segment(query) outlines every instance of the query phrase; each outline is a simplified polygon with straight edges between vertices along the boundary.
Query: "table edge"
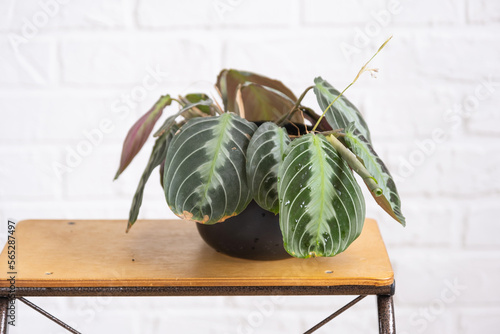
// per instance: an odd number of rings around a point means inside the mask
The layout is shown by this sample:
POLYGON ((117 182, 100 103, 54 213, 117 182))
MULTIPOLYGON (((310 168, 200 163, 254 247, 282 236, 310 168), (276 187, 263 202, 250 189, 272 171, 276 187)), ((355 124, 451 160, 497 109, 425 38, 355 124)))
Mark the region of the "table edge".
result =
POLYGON ((59 287, 28 288, 17 288, 15 294, 11 293, 8 288, 0 288, 0 297, 30 297, 34 296, 45 297, 77 297, 100 296, 120 297, 177 296, 244 296, 279 295, 394 295, 395 291, 395 282, 391 283, 393 284, 382 286, 356 285, 320 286, 211 286, 207 287, 199 286, 185 287, 187 286, 137 287, 73 287, 69 288, 59 287))

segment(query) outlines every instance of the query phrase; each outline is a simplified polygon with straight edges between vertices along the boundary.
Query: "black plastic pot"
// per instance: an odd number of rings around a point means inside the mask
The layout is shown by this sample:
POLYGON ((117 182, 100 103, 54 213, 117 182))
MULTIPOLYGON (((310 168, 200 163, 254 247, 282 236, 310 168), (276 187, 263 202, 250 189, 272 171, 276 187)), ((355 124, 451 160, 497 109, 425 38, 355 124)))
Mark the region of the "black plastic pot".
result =
POLYGON ((207 244, 217 251, 233 257, 255 260, 278 260, 292 257, 285 250, 283 244, 283 239, 279 224, 279 216, 272 213, 261 208, 256 202, 252 201, 244 211, 237 216, 229 218, 224 222, 211 225, 196 224, 200 235, 207 244))

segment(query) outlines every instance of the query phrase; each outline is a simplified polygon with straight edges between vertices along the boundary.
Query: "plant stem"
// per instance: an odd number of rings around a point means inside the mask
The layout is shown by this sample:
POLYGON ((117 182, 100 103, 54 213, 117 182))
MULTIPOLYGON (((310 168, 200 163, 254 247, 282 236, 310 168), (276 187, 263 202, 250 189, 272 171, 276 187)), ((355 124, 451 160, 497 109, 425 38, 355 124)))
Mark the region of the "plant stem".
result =
POLYGON ((336 129, 334 130, 321 132, 319 133, 325 136, 332 135, 333 135, 338 138, 339 137, 344 137, 345 135, 346 134, 342 133, 343 129, 336 129))
POLYGON ((184 107, 185 104, 181 101, 175 98, 171 98, 171 100, 176 102, 182 106, 180 107, 184 107))
POLYGON ((311 87, 306 88, 299 98, 296 102, 292 109, 286 114, 284 115, 279 119, 276 122, 277 125, 280 126, 292 117, 293 115, 298 109, 301 103, 308 91, 314 88, 314 86, 309 86, 311 87))
POLYGON ((383 193, 377 182, 370 173, 359 160, 355 154, 354 154, 347 148, 336 138, 334 134, 331 134, 325 137, 332 145, 336 150, 354 171, 359 175, 360 175, 372 193, 377 197, 383 193))
MULTIPOLYGON (((320 122, 323 118, 328 110, 343 94, 350 86, 352 86, 355 81, 353 81, 331 102, 322 114, 316 123, 312 130, 312 132, 314 132, 319 124, 320 122)), ((358 75, 359 77, 359 74, 358 75)))
POLYGON ((318 120, 312 130, 312 132, 314 132, 322 119, 326 114, 326 113, 331 106, 343 95, 345 91, 353 85, 358 79, 363 72, 367 71, 367 66, 373 59, 385 46, 390 40, 393 37, 391 36, 381 45, 377 51, 362 67, 352 82, 334 99, 328 106, 318 120))

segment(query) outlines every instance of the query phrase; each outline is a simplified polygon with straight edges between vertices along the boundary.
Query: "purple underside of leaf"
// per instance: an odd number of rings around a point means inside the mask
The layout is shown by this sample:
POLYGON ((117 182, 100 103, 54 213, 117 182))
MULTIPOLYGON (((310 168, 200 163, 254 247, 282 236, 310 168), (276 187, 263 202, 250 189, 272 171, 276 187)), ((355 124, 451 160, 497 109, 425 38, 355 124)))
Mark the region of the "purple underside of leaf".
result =
POLYGON ((172 102, 169 95, 161 97, 149 111, 145 114, 132 126, 127 135, 124 142, 120 161, 120 165, 116 174, 115 179, 124 171, 146 142, 156 123, 162 114, 163 109, 172 102))
POLYGON ((258 74, 245 71, 241 71, 232 69, 221 71, 217 79, 216 87, 218 88, 222 95, 226 109, 235 112, 236 98, 238 85, 247 83, 251 83, 271 88, 277 90, 290 98, 291 100, 296 101, 296 98, 292 91, 281 82, 258 74))

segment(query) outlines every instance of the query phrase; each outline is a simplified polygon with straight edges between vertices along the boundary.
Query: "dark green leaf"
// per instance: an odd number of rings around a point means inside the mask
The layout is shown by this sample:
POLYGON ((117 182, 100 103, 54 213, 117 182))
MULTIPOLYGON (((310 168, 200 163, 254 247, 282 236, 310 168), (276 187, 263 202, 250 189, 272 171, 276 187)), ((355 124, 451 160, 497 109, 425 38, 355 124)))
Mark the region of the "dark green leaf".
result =
POLYGON ((129 215, 129 219, 127 227, 127 233, 131 226, 136 222, 142 202, 143 198, 143 194, 145 186, 153 170, 164 161, 168 150, 169 145, 174 134, 178 129, 177 125, 173 125, 169 132, 166 132, 156 139, 154 146, 145 170, 142 175, 138 186, 135 194, 133 200, 129 215))
POLYGON ((251 200, 246 177, 246 151, 251 137, 257 128, 255 124, 249 122, 232 113, 225 113, 220 116, 214 116, 194 118, 187 122, 174 137, 167 154, 164 178, 164 186, 167 202, 172 211, 180 217, 206 224, 213 224, 222 221, 243 211, 251 200))
POLYGON ((352 122, 346 129, 344 138, 346 145, 361 161, 371 175, 376 181, 382 192, 382 196, 377 196, 372 192, 373 196, 379 205, 392 217, 404 226, 406 225, 405 219, 401 211, 401 204, 400 197, 398 193, 393 179, 389 171, 383 162, 374 150, 372 145, 361 133, 352 122))
POLYGON ((276 214, 279 212, 279 204, 277 184, 277 179, 279 167, 282 162, 284 152, 291 140, 284 129, 271 122, 266 122, 259 127, 250 141, 247 151, 247 164, 246 164, 248 184, 252 195, 256 202, 263 208, 276 214))
POLYGON ((348 165, 322 135, 309 134, 292 141, 286 152, 284 161, 279 170, 278 184, 280 204, 280 224, 283 235, 285 248, 287 252, 296 257, 304 258, 320 256, 333 256, 342 252, 358 237, 361 232, 365 217, 365 203, 361 190, 354 177, 348 165))
MULTIPOLYGON (((366 123, 362 115, 356 107, 343 95, 328 109, 325 117, 333 129, 347 128, 350 123, 354 122, 356 127, 363 135, 366 138, 371 142, 370 132, 366 123)), ((317 98, 318 103, 323 112, 335 99, 340 93, 327 82, 320 77, 314 79, 315 85, 314 92, 317 98)))

